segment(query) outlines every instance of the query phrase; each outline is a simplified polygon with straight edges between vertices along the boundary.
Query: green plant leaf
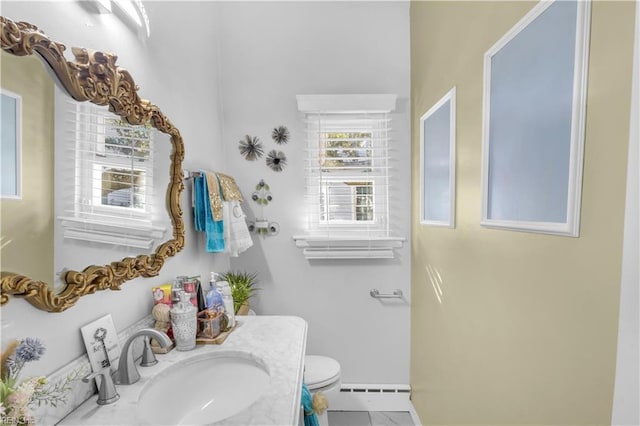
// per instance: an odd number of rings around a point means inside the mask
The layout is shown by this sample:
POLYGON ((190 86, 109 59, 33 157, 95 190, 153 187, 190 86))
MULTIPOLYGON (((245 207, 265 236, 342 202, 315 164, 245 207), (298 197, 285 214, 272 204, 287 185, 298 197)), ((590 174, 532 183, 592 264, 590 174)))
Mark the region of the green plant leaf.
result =
POLYGON ((255 288, 257 273, 229 271, 223 275, 223 279, 228 282, 231 289, 232 296, 234 300, 234 310, 237 312, 241 306, 251 298, 253 294, 259 288, 255 288))

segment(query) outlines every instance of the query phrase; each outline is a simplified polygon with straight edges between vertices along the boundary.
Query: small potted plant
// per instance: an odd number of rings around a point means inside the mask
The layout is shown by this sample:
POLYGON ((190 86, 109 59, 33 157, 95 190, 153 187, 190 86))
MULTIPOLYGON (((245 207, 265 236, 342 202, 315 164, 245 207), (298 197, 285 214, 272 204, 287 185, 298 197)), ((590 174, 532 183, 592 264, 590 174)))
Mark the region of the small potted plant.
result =
POLYGON ((238 272, 230 271, 222 275, 223 279, 229 283, 234 303, 235 315, 247 315, 249 311, 249 300, 257 289, 255 286, 256 282, 257 273, 238 272))

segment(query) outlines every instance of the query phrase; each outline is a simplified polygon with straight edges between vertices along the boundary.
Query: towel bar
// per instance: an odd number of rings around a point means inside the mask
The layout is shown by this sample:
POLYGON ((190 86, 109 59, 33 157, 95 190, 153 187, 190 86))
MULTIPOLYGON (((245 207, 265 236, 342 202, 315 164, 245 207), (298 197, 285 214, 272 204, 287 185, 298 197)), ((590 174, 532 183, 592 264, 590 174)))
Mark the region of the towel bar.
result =
POLYGON ((370 292, 371 297, 376 298, 403 298, 403 294, 402 290, 398 289, 394 290, 392 294, 385 294, 381 293, 376 289, 371 289, 370 292))
POLYGON ((189 179, 191 178, 198 177, 202 174, 201 173, 200 171, 195 171, 183 170, 183 179, 189 179))

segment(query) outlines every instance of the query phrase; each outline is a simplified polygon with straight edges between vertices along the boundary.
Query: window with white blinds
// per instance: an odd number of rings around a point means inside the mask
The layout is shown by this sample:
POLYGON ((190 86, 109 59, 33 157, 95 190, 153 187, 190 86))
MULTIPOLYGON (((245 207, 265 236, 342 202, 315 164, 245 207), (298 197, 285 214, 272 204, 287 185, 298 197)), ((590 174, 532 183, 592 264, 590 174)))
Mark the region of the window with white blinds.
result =
POLYGON ((307 225, 304 236, 294 237, 298 246, 304 248, 306 258, 330 258, 393 257, 392 247, 397 247, 398 238, 393 237, 390 223, 389 204, 391 163, 390 158, 391 112, 395 107, 395 95, 298 95, 298 107, 304 114, 306 149, 306 199, 307 225))
POLYGON ((364 237, 374 236, 385 236, 389 234, 388 213, 388 130, 389 119, 385 113, 377 114, 318 114, 307 114, 306 121, 307 157, 306 168, 307 201, 309 212, 309 230, 318 233, 323 233, 360 235, 364 237))
POLYGON ((154 237, 158 237, 158 232, 152 227, 153 167, 153 128, 149 125, 132 125, 110 112, 106 106, 98 106, 88 102, 79 103, 69 100, 65 112, 65 151, 66 163, 74 165, 74 175, 63 183, 63 193, 67 195, 62 218, 65 238, 145 248, 150 248, 154 237))

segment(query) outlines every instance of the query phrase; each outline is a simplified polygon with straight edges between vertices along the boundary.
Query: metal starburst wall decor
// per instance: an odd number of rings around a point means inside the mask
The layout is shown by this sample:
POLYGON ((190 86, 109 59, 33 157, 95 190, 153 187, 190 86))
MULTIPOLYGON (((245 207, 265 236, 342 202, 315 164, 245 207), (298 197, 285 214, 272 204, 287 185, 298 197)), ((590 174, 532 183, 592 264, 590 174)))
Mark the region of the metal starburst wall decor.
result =
POLYGON ((281 151, 271 150, 268 154, 266 159, 266 163, 268 167, 269 167, 274 171, 278 172, 282 171, 287 162, 285 154, 281 151))
POLYGON ((289 130, 284 126, 280 126, 278 127, 273 129, 272 134, 272 138, 277 144, 282 145, 280 144, 285 144, 288 142, 290 135, 289 130))
POLYGON ((262 157, 264 152, 262 143, 260 142, 259 138, 246 135, 244 139, 239 142, 239 150, 242 156, 248 161, 254 161, 262 157))

